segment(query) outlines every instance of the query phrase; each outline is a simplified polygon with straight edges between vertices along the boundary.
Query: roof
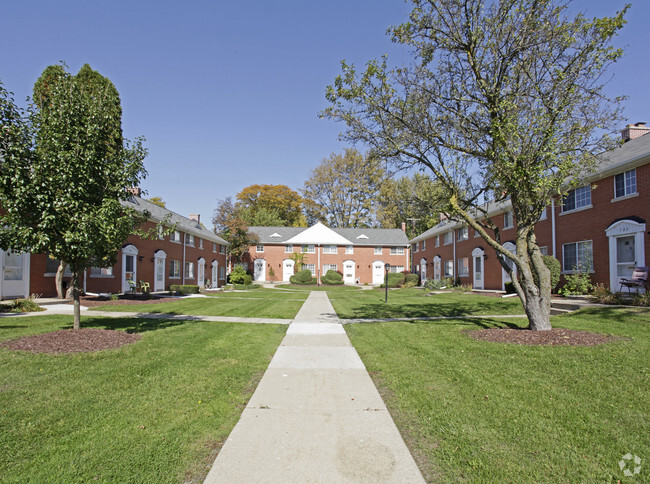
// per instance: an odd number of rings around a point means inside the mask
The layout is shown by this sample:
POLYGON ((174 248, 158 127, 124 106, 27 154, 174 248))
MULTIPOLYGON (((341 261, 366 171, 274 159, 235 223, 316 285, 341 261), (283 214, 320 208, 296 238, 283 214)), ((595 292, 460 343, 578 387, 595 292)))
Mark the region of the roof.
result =
POLYGON ((177 230, 197 236, 203 239, 215 242, 224 245, 231 245, 227 241, 218 236, 201 224, 195 220, 185 217, 149 201, 136 196, 131 196, 130 198, 122 202, 122 206, 132 208, 141 213, 147 210, 151 214, 150 219, 156 222, 160 222, 164 220, 167 225, 171 226, 175 226, 177 230))
POLYGON ((260 244, 265 245, 278 244, 283 245, 294 244, 299 245, 303 244, 326 245, 377 246, 381 245, 408 246, 409 242, 405 233, 399 229, 346 228, 331 228, 319 223, 309 228, 299 227, 263 227, 257 226, 249 227, 249 231, 258 235, 260 244), (324 238, 319 239, 314 236, 322 233, 324 238))

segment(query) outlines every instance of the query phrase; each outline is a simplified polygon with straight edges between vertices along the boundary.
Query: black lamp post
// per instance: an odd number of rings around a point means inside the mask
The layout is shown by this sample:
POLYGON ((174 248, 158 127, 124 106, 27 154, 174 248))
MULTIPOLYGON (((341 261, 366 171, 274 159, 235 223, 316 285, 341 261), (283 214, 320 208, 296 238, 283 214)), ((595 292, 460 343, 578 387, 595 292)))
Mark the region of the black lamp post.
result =
POLYGON ((386 263, 388 264, 385 264, 385 303, 387 303, 388 289, 388 275, 390 268, 390 264, 386 263))

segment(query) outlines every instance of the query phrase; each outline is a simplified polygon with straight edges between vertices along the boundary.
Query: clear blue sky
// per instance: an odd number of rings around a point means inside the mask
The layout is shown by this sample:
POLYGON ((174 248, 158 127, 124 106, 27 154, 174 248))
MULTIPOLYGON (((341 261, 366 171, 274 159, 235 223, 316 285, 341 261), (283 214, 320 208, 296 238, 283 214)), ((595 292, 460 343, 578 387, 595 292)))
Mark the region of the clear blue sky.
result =
MULTIPOLYGON (((342 58, 360 65, 387 52, 394 62, 408 61, 408 50, 391 44, 385 33, 387 27, 404 22, 410 9, 402 0, 338 0, 160 1, 16 0, 3 2, 1 9, 2 27, 0 34, 0 79, 21 104, 30 93, 34 83, 45 67, 63 60, 74 74, 85 63, 113 81, 121 96, 125 137, 145 136, 149 154, 145 164, 149 173, 142 186, 150 196, 162 196, 169 208, 183 215, 199 213, 208 227, 217 200, 234 195, 249 184, 286 184, 297 191, 319 161, 346 147, 337 137, 343 126, 316 116, 326 107, 325 88, 339 72, 342 58)), ((629 95, 625 110, 629 122, 650 121, 650 55, 647 50, 650 1, 633 0, 627 24, 616 45, 626 46, 626 57, 617 64, 609 93, 629 95)), ((611 15, 625 5, 625 0, 576 0, 573 8, 585 10, 589 16, 611 15)))

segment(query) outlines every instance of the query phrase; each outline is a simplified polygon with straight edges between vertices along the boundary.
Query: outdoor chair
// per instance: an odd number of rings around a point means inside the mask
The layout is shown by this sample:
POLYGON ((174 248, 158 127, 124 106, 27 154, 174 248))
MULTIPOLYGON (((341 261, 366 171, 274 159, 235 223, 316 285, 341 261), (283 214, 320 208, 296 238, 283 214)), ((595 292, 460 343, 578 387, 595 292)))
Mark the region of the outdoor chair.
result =
POLYGON ((136 294, 137 286, 136 282, 132 280, 128 280, 129 287, 132 294, 136 294))
POLYGON ((621 278, 620 284, 622 289, 623 286, 627 287, 629 293, 631 292, 631 288, 636 288, 637 292, 641 288, 648 290, 648 279, 649 267, 635 267, 631 278, 621 278))

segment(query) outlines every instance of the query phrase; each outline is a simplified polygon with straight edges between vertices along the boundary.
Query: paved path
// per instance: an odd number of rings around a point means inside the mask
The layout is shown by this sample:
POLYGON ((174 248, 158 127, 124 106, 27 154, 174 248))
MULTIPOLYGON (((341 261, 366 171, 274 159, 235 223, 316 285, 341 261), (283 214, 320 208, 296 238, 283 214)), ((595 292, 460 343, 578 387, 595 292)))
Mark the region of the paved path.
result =
POLYGON ((424 480, 356 351, 352 346, 325 292, 312 292, 289 327, 285 337, 242 415, 217 457, 205 483, 377 483, 381 482, 420 483, 424 480))

